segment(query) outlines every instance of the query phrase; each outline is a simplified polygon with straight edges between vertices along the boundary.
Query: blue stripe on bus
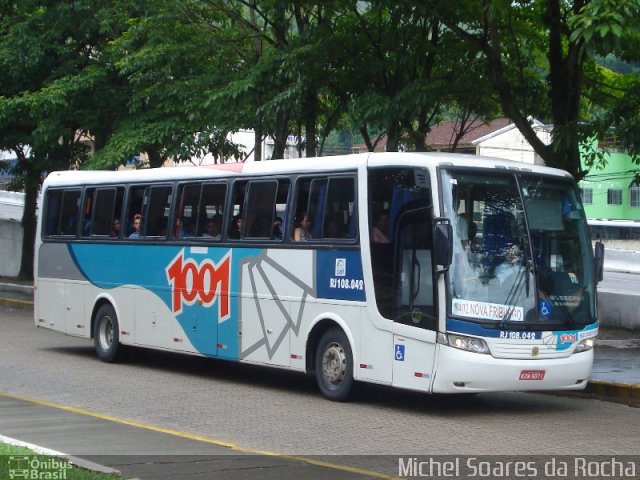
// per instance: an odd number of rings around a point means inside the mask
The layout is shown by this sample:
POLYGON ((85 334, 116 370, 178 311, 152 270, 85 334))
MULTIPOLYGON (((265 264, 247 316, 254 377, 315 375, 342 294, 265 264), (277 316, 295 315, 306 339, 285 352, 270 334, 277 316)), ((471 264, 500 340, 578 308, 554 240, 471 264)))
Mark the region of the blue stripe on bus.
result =
POLYGON ((86 244, 69 244, 70 252, 77 266, 88 281, 99 288, 107 290, 126 285, 132 285, 143 288, 161 299, 171 313, 179 309, 174 315, 188 339, 199 353, 210 356, 215 355, 217 344, 224 344, 225 348, 218 351, 217 356, 232 359, 239 359, 239 338, 238 334, 239 308, 238 294, 228 297, 229 313, 221 322, 219 316, 222 298, 219 291, 209 292, 213 301, 203 305, 202 296, 198 293, 187 299, 184 294, 176 296, 169 282, 171 265, 184 267, 179 271, 188 273, 190 278, 186 291, 192 288, 192 278, 194 272, 202 271, 205 264, 219 264, 228 256, 230 263, 229 292, 240 292, 240 277, 241 265, 246 259, 258 257, 263 251, 259 249, 195 248, 176 246, 163 246, 147 245, 143 247, 130 244, 86 244), (197 318, 197 329, 194 329, 194 318, 197 318), (175 304, 178 297, 180 304, 175 304))
MULTIPOLYGON (((167 308, 163 315, 173 316, 197 352, 207 356, 215 356, 235 360, 240 358, 239 322, 240 310, 239 292, 247 291, 247 285, 240 285, 243 264, 256 261, 266 252, 262 249, 167 245, 156 245, 75 243, 68 246, 71 257, 84 278, 100 289, 108 290, 127 285, 138 287, 158 297, 167 308), (229 295, 222 295, 222 284, 212 285, 213 277, 217 278, 225 271, 229 295), (194 288, 194 281, 198 281, 198 286, 194 288)), ((334 300, 365 301, 364 280, 360 252, 356 250, 315 250, 315 282, 317 298, 334 300)))

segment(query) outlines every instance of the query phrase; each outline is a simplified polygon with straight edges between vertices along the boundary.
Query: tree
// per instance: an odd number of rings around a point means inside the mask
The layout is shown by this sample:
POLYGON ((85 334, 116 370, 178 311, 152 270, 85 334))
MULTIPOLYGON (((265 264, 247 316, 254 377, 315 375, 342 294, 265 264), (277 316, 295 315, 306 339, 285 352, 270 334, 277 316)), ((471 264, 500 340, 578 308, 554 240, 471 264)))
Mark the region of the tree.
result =
POLYGON ((236 69, 234 80, 214 94, 212 101, 223 110, 237 112, 257 131, 264 132, 274 138, 274 151, 271 158, 283 158, 288 135, 294 130, 299 133, 298 138, 306 137, 306 141, 299 148, 305 148, 307 156, 314 156, 317 152, 318 120, 323 116, 331 121, 335 116, 324 107, 335 105, 328 97, 326 58, 327 44, 331 42, 332 28, 339 2, 285 1, 262 0, 220 1, 210 0, 212 7, 224 11, 233 22, 231 29, 250 39, 251 48, 242 57, 244 69, 236 69))
POLYGON ((501 2, 496 0, 453 2, 432 0, 424 3, 423 11, 438 18, 466 44, 466 48, 482 55, 493 89, 498 97, 503 111, 515 124, 546 164, 567 170, 579 180, 585 173, 581 168, 579 145, 596 132, 592 122, 585 122, 585 92, 589 82, 588 75, 593 69, 595 50, 611 51, 613 40, 628 36, 637 37, 639 28, 636 20, 639 12, 637 0, 625 0, 622 9, 619 2, 608 0, 540 0, 516 2, 501 2), (539 115, 553 123, 552 145, 546 145, 538 138, 526 119, 529 114, 539 115))
POLYGON ((115 73, 101 58, 101 46, 108 39, 102 34, 106 26, 99 14, 101 7, 106 7, 109 2, 91 1, 60 2, 23 0, 6 4, 0 22, 0 64, 3 74, 0 78, 0 148, 15 150, 19 159, 13 172, 23 184, 25 192, 25 205, 23 217, 23 247, 19 278, 33 279, 33 252, 35 236, 37 194, 45 173, 60 169, 77 168, 86 158, 89 149, 81 143, 81 134, 90 130, 101 131, 108 128, 108 106, 120 104, 112 96, 115 73))
POLYGON ((240 157, 240 151, 227 140, 226 133, 236 128, 206 101, 207 92, 227 83, 237 63, 237 56, 220 35, 208 28, 211 23, 222 29, 226 21, 224 16, 206 8, 206 2, 187 1, 176 4, 153 0, 143 3, 127 0, 119 0, 114 7, 119 15, 127 17, 126 28, 110 42, 106 52, 113 60, 114 66, 122 79, 126 111, 114 119, 112 131, 86 165, 91 168, 114 168, 142 152, 147 153, 150 168, 161 167, 169 157, 180 162, 194 155, 214 154, 218 161, 240 157))

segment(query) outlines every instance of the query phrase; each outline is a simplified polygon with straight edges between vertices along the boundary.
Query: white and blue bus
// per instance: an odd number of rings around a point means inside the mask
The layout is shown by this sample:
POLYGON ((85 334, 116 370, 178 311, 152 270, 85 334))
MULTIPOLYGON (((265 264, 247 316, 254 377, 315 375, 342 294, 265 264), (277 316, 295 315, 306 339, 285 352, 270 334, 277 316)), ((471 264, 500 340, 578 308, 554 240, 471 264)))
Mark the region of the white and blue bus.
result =
POLYGON ((467 155, 408 153, 380 153, 324 158, 116 172, 76 171, 50 173, 43 185, 36 249, 35 325, 93 340, 99 359, 116 362, 124 347, 144 347, 313 373, 322 393, 331 400, 346 400, 355 382, 368 382, 427 392, 455 393, 515 390, 582 389, 592 369, 594 338, 597 334, 596 281, 603 261, 594 259, 587 223, 573 179, 565 171, 467 155))

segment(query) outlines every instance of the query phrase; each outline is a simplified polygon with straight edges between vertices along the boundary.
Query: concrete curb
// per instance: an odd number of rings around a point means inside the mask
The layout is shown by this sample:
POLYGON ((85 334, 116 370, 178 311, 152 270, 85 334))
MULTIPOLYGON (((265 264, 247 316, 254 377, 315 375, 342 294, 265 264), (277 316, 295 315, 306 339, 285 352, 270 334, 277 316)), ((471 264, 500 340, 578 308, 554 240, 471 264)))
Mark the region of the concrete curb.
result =
POLYGON ((33 301, 24 300, 16 299, 12 298, 0 297, 0 304, 1 306, 17 308, 23 308, 25 309, 33 307, 34 303, 33 301))
POLYGON ((34 289, 33 285, 28 285, 16 283, 0 283, 3 291, 17 292, 29 295, 33 293, 34 289))
POLYGON ((14 298, 0 297, 0 306, 3 306, 13 308, 22 308, 24 309, 33 308, 35 302, 28 300, 22 300, 14 298))
POLYGON ((626 384, 615 382, 596 380, 590 380, 584 390, 577 395, 583 395, 588 397, 606 401, 625 404, 632 407, 640 408, 640 385, 626 384))

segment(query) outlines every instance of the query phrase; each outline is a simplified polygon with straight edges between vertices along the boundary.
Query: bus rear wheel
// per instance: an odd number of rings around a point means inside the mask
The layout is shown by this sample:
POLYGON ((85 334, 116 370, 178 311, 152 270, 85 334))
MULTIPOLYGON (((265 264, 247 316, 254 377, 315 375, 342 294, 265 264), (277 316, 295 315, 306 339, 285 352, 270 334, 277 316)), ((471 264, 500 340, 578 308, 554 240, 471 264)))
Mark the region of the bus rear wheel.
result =
POLYGON ((119 327, 116 312, 110 304, 104 304, 97 311, 93 334, 94 340, 94 346, 99 359, 108 363, 116 362, 120 356, 122 349, 119 340, 119 327))
POLYGON ((331 328, 324 333, 320 339, 316 352, 315 365, 315 371, 317 383, 322 394, 328 399, 334 401, 344 401, 350 398, 354 381, 353 378, 353 356, 348 338, 342 330, 337 328, 331 328))

